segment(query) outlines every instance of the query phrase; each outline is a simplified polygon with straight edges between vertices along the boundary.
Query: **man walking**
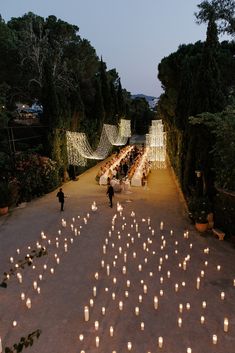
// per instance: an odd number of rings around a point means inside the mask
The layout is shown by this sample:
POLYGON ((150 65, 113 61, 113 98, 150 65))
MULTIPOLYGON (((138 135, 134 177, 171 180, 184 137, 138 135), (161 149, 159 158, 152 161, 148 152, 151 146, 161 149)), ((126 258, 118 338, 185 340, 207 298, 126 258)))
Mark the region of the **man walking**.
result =
POLYGON ((62 188, 60 188, 59 192, 57 194, 58 199, 60 204, 61 204, 61 209, 59 210, 64 211, 64 194, 62 190, 62 188))
POLYGON ((114 190, 112 186, 112 185, 109 184, 107 190, 106 194, 108 195, 110 203, 110 207, 112 208, 113 207, 112 200, 112 199, 114 195, 114 190))

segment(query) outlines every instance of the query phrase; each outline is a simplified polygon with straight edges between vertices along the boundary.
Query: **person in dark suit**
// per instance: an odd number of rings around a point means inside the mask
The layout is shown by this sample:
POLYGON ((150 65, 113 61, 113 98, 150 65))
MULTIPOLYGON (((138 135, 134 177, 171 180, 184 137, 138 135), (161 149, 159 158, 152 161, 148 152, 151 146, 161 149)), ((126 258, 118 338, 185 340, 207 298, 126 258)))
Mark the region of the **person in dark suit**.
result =
POLYGON ((64 197, 65 197, 63 192, 61 187, 59 191, 57 194, 58 199, 60 204, 61 204, 61 209, 59 210, 64 211, 64 197))
POLYGON ((110 204, 111 209, 113 206, 112 199, 114 195, 114 190, 112 186, 113 185, 108 184, 107 192, 106 193, 109 198, 110 204))

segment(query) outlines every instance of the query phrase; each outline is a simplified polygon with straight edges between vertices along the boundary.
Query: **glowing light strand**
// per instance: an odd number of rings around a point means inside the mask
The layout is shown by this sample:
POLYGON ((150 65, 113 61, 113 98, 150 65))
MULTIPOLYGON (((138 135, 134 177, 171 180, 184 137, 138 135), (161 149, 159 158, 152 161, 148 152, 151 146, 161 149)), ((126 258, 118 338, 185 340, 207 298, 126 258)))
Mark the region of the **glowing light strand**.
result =
POLYGON ((164 127, 162 123, 162 120, 152 120, 152 125, 149 130, 149 134, 146 134, 146 146, 150 148, 149 149, 148 159, 153 162, 152 167, 155 168, 166 168, 166 132, 164 132, 164 127))

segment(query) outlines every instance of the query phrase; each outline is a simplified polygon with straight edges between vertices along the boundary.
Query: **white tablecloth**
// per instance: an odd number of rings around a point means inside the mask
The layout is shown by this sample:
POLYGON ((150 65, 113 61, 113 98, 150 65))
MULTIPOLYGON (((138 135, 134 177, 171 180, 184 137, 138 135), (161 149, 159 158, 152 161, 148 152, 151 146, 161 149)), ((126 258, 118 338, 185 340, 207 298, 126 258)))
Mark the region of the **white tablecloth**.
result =
POLYGON ((133 146, 129 146, 126 150, 125 153, 122 154, 112 165, 104 174, 100 177, 99 182, 100 185, 107 185, 107 180, 109 176, 111 170, 112 173, 113 171, 117 165, 119 165, 122 160, 123 159, 125 158, 129 151, 131 151, 132 148, 133 150, 133 146))
MULTIPOLYGON (((148 150, 147 148, 143 155, 139 166, 137 168, 131 180, 131 186, 142 186, 142 180, 145 164, 147 161, 148 154, 148 150)), ((147 174, 145 171, 145 175, 147 176, 147 174)))

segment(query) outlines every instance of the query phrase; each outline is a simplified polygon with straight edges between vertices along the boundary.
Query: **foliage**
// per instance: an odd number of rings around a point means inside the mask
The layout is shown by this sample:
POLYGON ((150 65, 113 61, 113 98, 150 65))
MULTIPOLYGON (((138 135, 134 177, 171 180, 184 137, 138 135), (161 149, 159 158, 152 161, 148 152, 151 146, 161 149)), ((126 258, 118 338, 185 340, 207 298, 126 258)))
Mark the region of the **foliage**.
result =
POLYGON ((5 349, 5 353, 18 353, 22 352, 24 348, 30 347, 33 345, 34 341, 34 340, 39 338, 41 334, 41 330, 37 329, 37 330, 29 334, 25 337, 21 337, 19 343, 14 344, 12 348, 6 347, 5 349))
POLYGON ((223 33, 227 32, 229 34, 234 34, 235 32, 234 22, 235 4, 233 0, 213 0, 209 1, 203 1, 197 6, 199 10, 195 15, 198 24, 205 22, 207 22, 213 18, 213 20, 218 22, 219 32, 223 33))
POLYGON ((195 197, 195 196, 190 198, 188 203, 189 215, 196 223, 206 223, 208 222, 207 219, 208 214, 211 212, 211 203, 210 203, 208 198, 204 197, 195 197))
POLYGON ((1 208, 9 206, 11 198, 10 189, 8 183, 9 182, 0 182, 0 208, 1 208))
POLYGON ((25 260, 20 260, 15 263, 15 266, 8 271, 9 272, 4 272, 4 276, 1 283, 0 282, 0 287, 7 288, 7 282, 10 278, 10 277, 15 275, 18 271, 20 269, 24 269, 26 265, 31 266, 34 258, 39 258, 43 256, 47 255, 47 253, 46 249, 42 247, 38 250, 32 250, 29 255, 28 255, 23 259, 25 260))
POLYGON ((211 147, 211 154, 213 157, 213 161, 215 176, 216 186, 224 189, 229 190, 235 191, 235 162, 234 158, 235 154, 235 121, 234 117, 235 113, 235 106, 229 106, 227 109, 220 113, 213 114, 207 113, 200 114, 199 116, 190 118, 191 124, 200 126, 209 127, 210 131, 213 136, 213 147, 211 147))
POLYGON ((20 193, 20 202, 25 201, 30 201, 32 198, 40 196, 55 189, 60 184, 59 173, 56 163, 47 157, 43 157, 39 155, 35 154, 29 155, 25 153, 21 153, 16 155, 16 177, 19 183, 20 193))

